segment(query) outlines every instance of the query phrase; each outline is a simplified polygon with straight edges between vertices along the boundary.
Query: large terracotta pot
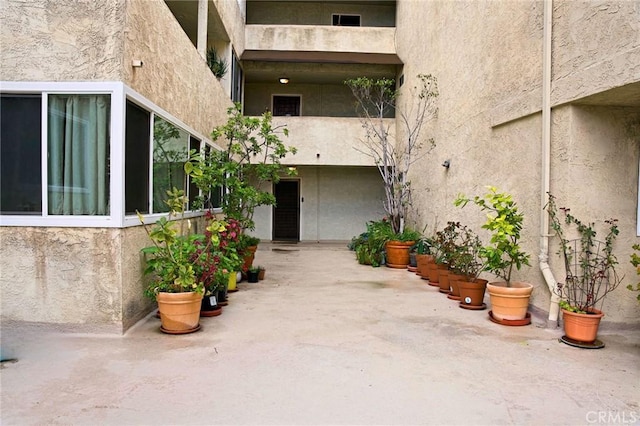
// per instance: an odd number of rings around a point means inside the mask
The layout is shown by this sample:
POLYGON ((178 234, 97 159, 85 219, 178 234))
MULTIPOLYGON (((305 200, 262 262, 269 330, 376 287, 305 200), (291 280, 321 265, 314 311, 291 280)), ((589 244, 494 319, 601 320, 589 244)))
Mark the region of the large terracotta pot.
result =
POLYGON ((199 323, 202 297, 201 293, 194 292, 170 293, 161 292, 156 295, 161 322, 161 331, 170 334, 184 334, 196 331, 200 328, 199 323))
POLYGON ((407 265, 409 265, 409 255, 410 249, 415 243, 414 241, 410 241, 404 242, 391 240, 393 241, 389 241, 385 244, 386 258, 386 265, 391 268, 406 269, 407 265))
POLYGON ((592 343, 596 340, 600 322, 604 314, 602 311, 595 309, 591 309, 588 314, 575 313, 562 309, 565 335, 568 338, 581 343, 592 343))
POLYGON ((512 282, 511 287, 507 287, 506 282, 494 282, 487 284, 487 290, 490 296, 491 304, 491 313, 494 319, 499 320, 507 320, 509 321, 522 320, 526 318, 530 298, 533 288, 532 284, 521 282, 512 282))
POLYGON ((483 307, 483 303, 487 282, 487 280, 477 278, 473 281, 465 280, 459 280, 458 284, 460 295, 460 304, 464 307, 483 307))

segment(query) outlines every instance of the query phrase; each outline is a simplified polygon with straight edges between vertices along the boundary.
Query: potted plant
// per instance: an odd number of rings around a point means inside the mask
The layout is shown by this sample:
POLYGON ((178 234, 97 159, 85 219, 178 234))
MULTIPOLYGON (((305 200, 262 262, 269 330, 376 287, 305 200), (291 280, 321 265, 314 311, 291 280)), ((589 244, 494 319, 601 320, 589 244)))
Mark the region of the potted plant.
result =
POLYGON ((275 197, 266 187, 266 182, 277 183, 282 174, 295 175, 295 170, 281 166, 281 161, 287 154, 296 154, 296 149, 285 145, 281 139, 281 135, 288 136, 288 129, 284 126, 273 127, 271 113, 267 112, 258 118, 243 116, 240 102, 227 110, 229 118, 226 124, 216 127, 211 134, 213 140, 222 144, 225 149, 200 152, 192 150, 189 159, 184 166, 186 174, 190 176, 192 181, 202 192, 197 201, 198 206, 208 208, 213 194, 224 188, 221 207, 226 219, 234 219, 239 222, 242 235, 248 230, 256 229, 253 215, 256 207, 275 204, 275 197))
POLYGON ((215 48, 209 47, 206 53, 206 58, 207 64, 210 69, 216 78, 221 79, 226 75, 228 69, 228 65, 225 59, 219 56, 215 48))
POLYGON ((432 239, 428 237, 421 237, 418 241, 414 246, 414 250, 416 259, 416 274, 420 276, 423 279, 428 280, 428 276, 427 272, 428 264, 434 262, 434 257, 431 252, 433 244, 432 239))
POLYGON ((457 247, 456 241, 459 238, 460 230, 462 226, 460 222, 449 221, 445 227, 439 231, 437 231, 433 240, 431 250, 434 257, 434 262, 428 265, 427 271, 430 285, 440 287, 440 292, 447 294, 451 291, 448 280, 448 272, 450 260, 457 247), (441 283, 440 279, 441 275, 444 279, 441 283))
POLYGON ((259 272, 258 274, 258 278, 260 281, 265 279, 266 269, 264 266, 257 266, 259 272))
POLYGON ((375 267, 380 266, 385 263, 385 244, 390 233, 390 227, 387 221, 385 219, 377 221, 371 221, 366 224, 366 231, 358 236, 353 238, 348 247, 355 252, 358 263, 375 267))
POLYGON ((451 272, 448 277, 451 291, 448 297, 451 299, 460 301, 460 307, 468 309, 483 309, 487 307, 483 302, 487 281, 477 277, 483 269, 483 265, 480 259, 480 251, 482 248, 482 244, 479 238, 470 228, 463 226, 460 231, 458 240, 449 261, 449 268, 451 272))
MULTIPOLYGON (((361 119, 365 135, 362 141, 364 148, 358 150, 372 158, 382 178, 385 195, 383 206, 394 234, 402 235, 408 210, 411 203, 411 185, 407 178, 410 174, 411 165, 425 156, 436 146, 433 139, 426 140, 420 136, 425 123, 437 116, 437 108, 436 101, 439 94, 437 80, 433 75, 419 74, 415 77, 417 84, 412 87, 405 87, 402 97, 394 79, 385 78, 373 79, 366 77, 353 78, 344 82, 350 89, 356 100, 356 112, 361 119), (396 132, 389 132, 386 119, 392 114, 397 114, 400 125, 396 132), (396 140, 400 135, 404 136, 404 140, 396 140), (400 101, 404 101, 404 105, 399 105, 400 101)), ((403 265, 398 267, 405 268, 408 263, 403 261, 396 263, 393 259, 388 265, 403 265)), ((412 236, 400 241, 410 241, 418 238, 412 236)))
POLYGON ((170 209, 168 215, 160 218, 150 229, 145 223, 143 216, 137 211, 138 217, 153 244, 141 250, 146 260, 145 275, 152 275, 151 280, 145 291, 145 295, 156 300, 161 320, 161 331, 171 334, 183 334, 196 331, 200 328, 199 321, 201 302, 204 290, 204 282, 198 279, 193 259, 198 260, 197 245, 203 243, 204 235, 191 235, 186 227, 184 217, 185 204, 189 201, 184 195, 184 191, 174 188, 168 192, 168 203, 170 209))
POLYGON ((505 325, 524 325, 530 323, 530 316, 527 311, 533 287, 530 283, 512 281, 512 275, 514 268, 520 270, 522 266, 529 266, 530 255, 521 249, 520 242, 524 216, 518 209, 517 205, 510 194, 499 192, 496 187, 488 186, 488 192, 483 196, 475 196, 472 200, 461 194, 454 201, 455 206, 464 207, 471 201, 483 211, 488 212, 486 220, 482 227, 491 233, 490 243, 480 248, 479 255, 483 264, 483 270, 494 274, 504 281, 487 283, 487 290, 490 296, 491 304, 490 318, 495 322, 505 325))
POLYGON ((249 283, 257 283, 259 280, 259 268, 254 266, 252 266, 248 268, 247 273, 247 278, 249 283))
POLYGON ((260 239, 256 237, 245 234, 241 234, 240 237, 239 248, 239 252, 243 259, 243 263, 241 269, 244 274, 252 267, 253 263, 260 239))
MULTIPOLYGON (((615 268, 618 263, 613 251, 613 245, 618 234, 617 220, 613 219, 604 220, 608 230, 604 240, 596 240, 595 222, 582 222, 572 214, 568 208, 558 208, 554 196, 548 193, 549 199, 546 208, 550 218, 550 224, 560 242, 559 254, 563 257, 566 275, 564 283, 558 283, 557 292, 561 299, 559 304, 562 310, 565 335, 562 340, 575 346, 585 345, 590 348, 596 340, 600 321, 604 314, 600 308, 607 294, 616 289, 622 280, 618 276, 615 268), (563 225, 574 229, 579 237, 575 239, 568 239, 563 225), (559 218, 559 209, 564 216, 564 221, 559 218)), ((602 343, 597 347, 604 347, 602 343)))
MULTIPOLYGON (((410 249, 421 237, 419 232, 406 227, 400 232, 393 232, 390 225, 386 236, 385 235, 386 241, 385 245, 386 261, 386 266, 391 268, 404 269, 409 265, 410 259, 410 249)), ((385 221, 385 223, 391 225, 391 221, 385 221)))

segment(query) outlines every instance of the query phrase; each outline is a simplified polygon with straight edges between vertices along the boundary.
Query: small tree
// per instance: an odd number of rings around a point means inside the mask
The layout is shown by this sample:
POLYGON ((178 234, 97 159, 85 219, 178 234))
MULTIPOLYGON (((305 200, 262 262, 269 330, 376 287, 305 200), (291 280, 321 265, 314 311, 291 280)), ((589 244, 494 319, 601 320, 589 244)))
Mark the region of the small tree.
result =
POLYGON ((279 135, 288 136, 288 129, 284 126, 272 127, 272 114, 267 112, 259 118, 242 116, 241 104, 237 103, 227 111, 229 116, 226 124, 215 128, 212 133, 212 140, 224 142, 224 149, 211 151, 203 154, 193 151, 189 162, 185 163, 185 171, 191 177, 193 182, 203 193, 200 203, 206 203, 215 191, 223 189, 222 210, 227 217, 238 220, 243 230, 255 228, 253 217, 255 208, 262 205, 275 205, 275 196, 263 187, 266 181, 279 182, 281 173, 295 174, 295 172, 283 167, 280 160, 289 153, 296 154, 296 148, 285 146, 279 135))
POLYGON ((403 233, 408 208, 411 202, 411 189, 408 177, 410 166, 436 146, 432 138, 425 144, 420 136, 424 123, 437 115, 435 100, 438 95, 437 79, 432 75, 418 74, 418 85, 408 91, 406 102, 398 109, 399 90, 395 88, 395 80, 384 78, 378 80, 363 77, 348 80, 344 82, 351 90, 356 99, 356 110, 361 118, 362 124, 365 131, 364 150, 355 149, 373 158, 383 180, 385 195, 384 208, 389 217, 394 233, 403 233), (400 127, 397 133, 392 133, 384 118, 389 117, 394 110, 399 116, 400 127), (403 140, 397 140, 400 134, 403 140))

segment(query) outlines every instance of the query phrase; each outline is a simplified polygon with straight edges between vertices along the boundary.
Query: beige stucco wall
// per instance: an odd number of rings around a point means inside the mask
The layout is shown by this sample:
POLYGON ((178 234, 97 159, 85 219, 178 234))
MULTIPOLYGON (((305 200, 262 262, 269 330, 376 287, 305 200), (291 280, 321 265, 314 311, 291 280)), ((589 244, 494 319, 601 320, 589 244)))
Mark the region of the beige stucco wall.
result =
MULTIPOLYGON (((366 221, 381 219, 384 215, 382 204, 384 193, 376 167, 326 167, 304 166, 298 168, 297 178, 300 182, 300 195, 301 199, 300 208, 300 241, 348 240, 365 231, 366 221)), ((272 207, 261 207, 255 210, 256 228, 254 234, 262 239, 270 240, 272 236, 272 207)))
MULTIPOLYGON (((432 132, 438 145, 431 154, 417 164, 411 176, 414 187, 414 220, 432 230, 443 227, 448 220, 459 220, 474 227, 485 241, 489 238, 480 228, 484 215, 471 205, 461 211, 452 204, 457 193, 483 194, 485 185, 494 185, 512 194, 525 215, 523 247, 531 256, 532 267, 516 274, 516 278, 532 282, 535 288, 531 302, 537 310, 548 311, 550 295, 538 266, 541 205, 541 182, 543 2, 458 2, 440 1, 420 2, 400 0, 398 4, 398 54, 405 63, 405 87, 418 72, 433 73, 440 81, 439 113, 432 132), (452 161, 448 170, 440 165, 446 158, 452 161)), ((588 218, 597 222, 613 216, 620 220, 620 234, 617 251, 621 273, 634 280, 635 272, 628 262, 631 243, 636 242, 637 176, 639 150, 638 133, 629 136, 625 129, 637 110, 600 107, 558 107, 553 109, 551 183, 552 192, 561 199, 581 207, 588 218)), ((624 84, 636 82, 638 61, 630 65, 638 51, 637 6, 632 2, 586 2, 554 1, 552 106, 624 84), (591 67, 601 67, 596 79, 591 67)), ((640 310, 633 294, 621 286, 605 303, 606 323, 618 325, 628 320, 637 325, 640 321, 640 310)), ((563 279, 556 259, 551 259, 558 279, 563 279)), ((552 258, 557 248, 552 242, 552 258)))
POLYGON ((121 332, 123 317, 122 309, 123 297, 120 258, 122 251, 121 231, 101 229, 37 228, 3 227, 0 231, 2 243, 0 247, 0 282, 2 294, 2 321, 25 321, 37 323, 63 324, 67 327, 86 331, 121 332))
MULTIPOLYGON (((622 285, 605 299, 603 309, 610 321, 629 321, 637 323, 640 318, 640 306, 635 300, 635 294, 624 288, 628 284, 640 281, 629 261, 633 245, 640 242, 636 234, 636 219, 638 203, 638 168, 640 157, 640 108, 622 108, 567 105, 553 110, 551 182, 551 193, 555 195, 559 206, 570 208, 572 214, 584 222, 594 222, 598 240, 606 236, 606 219, 617 219, 620 233, 614 246, 614 253, 619 261, 618 274, 625 277, 622 285)), ((557 278, 560 282, 564 277, 564 265, 556 254, 559 247, 557 239, 553 238, 550 243, 551 247, 550 260, 557 278)))
MULTIPOLYGON (((298 150, 295 155, 289 155, 281 161, 284 165, 306 165, 321 166, 325 165, 346 166, 375 166, 372 158, 364 153, 368 151, 362 141, 364 134, 360 120, 356 118, 322 117, 273 117, 273 126, 286 126, 289 131, 289 136, 283 139, 286 145, 294 147, 298 150)), ((393 129, 393 119, 384 119, 385 123, 393 129)))
POLYGON ((124 62, 123 73, 125 82, 135 90, 151 100, 204 135, 209 135, 214 127, 226 122, 226 109, 232 104, 222 85, 213 75, 163 1, 129 0, 126 15, 126 30, 124 34, 124 62), (130 66, 133 59, 142 60, 144 65, 138 69, 130 66))
MULTIPOLYGON (((124 0, 109 2, 45 1, 34 0, 30 2, 3 1, 0 26, 2 53, 0 57, 1 79, 14 81, 122 81, 203 135, 208 135, 213 127, 226 122, 226 108, 232 104, 163 1, 124 0), (133 59, 143 60, 141 69, 130 66, 133 59)), ((2 320, 60 324, 72 329, 121 333, 152 309, 152 303, 143 297, 143 282, 140 249, 150 243, 141 226, 122 229, 0 227, 2 320)), ((229 11, 239 13, 237 5, 229 11)))
POLYGON ((618 0, 614 1, 597 0, 575 2, 566 0, 561 1, 555 0, 554 4, 553 19, 553 80, 552 101, 555 105, 631 83, 638 83, 640 72, 640 6, 637 1, 618 0))
POLYGON ((116 0, 103 2, 55 1, 35 0, 29 1, 3 0, 0 4, 0 79, 15 81, 50 81, 121 80, 124 48, 122 36, 125 26, 127 0, 116 0))
POLYGON ((292 25, 281 26, 273 25, 248 25, 245 32, 246 36, 245 47, 248 50, 285 51, 320 52, 376 53, 389 54, 395 54, 395 28, 371 27, 347 27, 292 25))

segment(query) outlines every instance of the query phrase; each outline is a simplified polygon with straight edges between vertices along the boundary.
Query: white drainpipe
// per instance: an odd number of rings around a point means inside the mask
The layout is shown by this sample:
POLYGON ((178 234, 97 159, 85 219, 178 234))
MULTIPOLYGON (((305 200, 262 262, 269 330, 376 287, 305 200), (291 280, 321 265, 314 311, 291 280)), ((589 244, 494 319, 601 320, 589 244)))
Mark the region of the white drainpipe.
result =
POLYGON ((551 141, 550 135, 551 125, 551 108, 550 104, 551 88, 551 62, 552 40, 552 22, 553 0, 544 0, 543 45, 543 68, 542 113, 542 132, 541 209, 541 231, 539 262, 539 266, 551 294, 551 300, 549 310, 548 323, 557 322, 559 314, 559 298, 556 292, 557 282, 548 263, 549 257, 549 216, 545 209, 548 199, 547 193, 550 189, 550 171, 551 159, 550 155, 551 141))

